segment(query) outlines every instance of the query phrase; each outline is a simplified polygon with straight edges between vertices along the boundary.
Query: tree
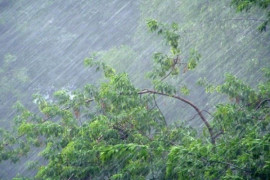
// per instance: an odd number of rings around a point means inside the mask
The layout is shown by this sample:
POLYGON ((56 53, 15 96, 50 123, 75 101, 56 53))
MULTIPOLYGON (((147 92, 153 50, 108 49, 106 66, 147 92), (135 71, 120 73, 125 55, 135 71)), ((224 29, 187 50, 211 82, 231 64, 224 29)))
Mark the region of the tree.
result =
POLYGON ((266 16, 266 20, 264 20, 262 24, 258 27, 259 31, 266 31, 266 28, 270 21, 270 11, 269 9, 270 5, 270 1, 268 0, 232 0, 231 4, 235 6, 236 6, 237 10, 241 12, 244 11, 248 11, 253 7, 257 7, 264 12, 265 12, 266 16))
POLYGON ((258 85, 257 89, 253 89, 232 75, 228 75, 225 83, 217 86, 201 83, 212 87, 216 92, 228 95, 233 102, 217 105, 211 123, 205 116, 203 111, 191 101, 184 98, 183 87, 182 92, 166 79, 195 68, 200 58, 199 53, 193 49, 188 60, 181 59, 181 52, 179 45, 178 25, 174 23, 170 26, 159 23, 154 20, 149 20, 147 24, 150 30, 163 37, 170 48, 170 54, 157 53, 153 54, 154 66, 148 76, 152 84, 152 89, 138 89, 131 83, 126 73, 116 73, 114 69, 99 60, 97 55, 85 59, 85 65, 95 68, 103 72, 105 79, 99 86, 87 85, 82 89, 72 92, 62 90, 55 92, 54 99, 49 101, 38 95, 34 95, 34 101, 39 108, 39 112, 31 112, 21 104, 17 103, 16 107, 18 114, 15 118, 15 124, 12 132, 1 129, 0 161, 9 159, 15 162, 22 156, 27 154, 32 146, 45 147, 40 154, 47 161, 47 165, 38 165, 38 172, 35 179, 244 179, 269 179, 270 157, 269 114, 270 70, 265 69, 266 78, 265 82, 258 85), (182 124, 169 124, 157 104, 156 96, 163 96, 176 99, 193 109, 204 125, 204 131, 182 124))

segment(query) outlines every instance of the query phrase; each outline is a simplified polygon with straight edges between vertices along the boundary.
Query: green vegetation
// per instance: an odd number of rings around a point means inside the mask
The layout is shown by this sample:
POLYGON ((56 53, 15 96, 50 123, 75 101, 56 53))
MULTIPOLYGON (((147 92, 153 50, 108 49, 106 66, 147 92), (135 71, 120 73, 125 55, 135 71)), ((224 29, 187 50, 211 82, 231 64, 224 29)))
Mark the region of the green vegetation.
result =
MULTIPOLYGON (((96 179, 230 179, 268 179, 270 175, 270 138, 269 134, 270 112, 268 104, 270 93, 270 70, 264 69, 266 80, 260 84, 254 89, 232 75, 227 75, 224 83, 217 86, 211 85, 213 91, 227 95, 232 102, 217 105, 211 122, 195 104, 181 96, 181 92, 172 84, 165 80, 170 77, 189 71, 195 68, 200 58, 198 52, 192 50, 187 61, 182 61, 179 57, 181 52, 179 45, 178 27, 175 23, 170 26, 161 24, 154 20, 149 20, 147 24, 150 30, 163 37, 170 48, 170 54, 155 53, 153 57, 154 68, 148 74, 152 84, 152 89, 139 89, 134 86, 126 73, 118 73, 104 62, 98 60, 96 55, 85 59, 85 65, 101 70, 105 78, 100 86, 86 85, 83 89, 70 93, 64 90, 55 92, 54 101, 48 101, 39 95, 34 95, 34 102, 38 105, 39 113, 31 112, 18 102, 16 106, 18 113, 15 119, 15 125, 12 133, 1 129, 1 161, 9 159, 15 162, 29 151, 32 146, 45 147, 39 154, 48 161, 45 165, 33 163, 38 169, 35 179, 83 179, 87 178, 96 179), (203 131, 198 130, 183 124, 169 124, 166 120, 156 102, 156 96, 162 96, 175 99, 194 109, 205 127, 203 131)), ((189 91, 184 86, 181 91, 189 91)))
MULTIPOLYGON (((186 82, 180 84, 181 77, 188 73, 195 73, 202 72, 206 74, 205 70, 199 70, 202 56, 198 50, 194 49, 189 50, 183 49, 182 38, 179 34, 194 24, 182 27, 175 23, 168 25, 152 19, 147 21, 148 29, 153 33, 162 38, 168 47, 168 54, 161 51, 153 54, 153 63, 147 75, 149 82, 145 88, 138 88, 125 71, 127 67, 123 65, 130 62, 136 55, 137 51, 127 46, 122 46, 105 51, 99 52, 84 60, 85 66, 101 71, 104 77, 98 85, 88 84, 82 88, 72 92, 65 90, 60 90, 54 93, 53 99, 47 99, 38 94, 34 94, 34 102, 38 108, 30 110, 20 103, 13 105, 17 112, 12 130, 0 129, 0 162, 9 160, 15 163, 28 154, 32 147, 37 147, 43 149, 39 154, 46 162, 32 162, 30 166, 38 171, 33 179, 142 179, 270 179, 270 69, 264 68, 259 70, 264 74, 263 80, 251 85, 228 73, 222 83, 209 83, 206 78, 201 78, 198 83, 204 87, 206 92, 215 93, 228 98, 228 101, 216 103, 213 113, 200 109, 200 105, 194 103, 187 95, 197 90, 189 88, 190 84, 186 82), (164 115, 157 102, 158 97, 173 99, 194 110, 193 118, 187 119, 181 123, 169 121, 164 115), (204 128, 193 128, 188 122, 197 117, 204 128), (111 67, 116 64, 115 68, 111 67)), ((4 93, 15 93, 9 89, 15 89, 16 83, 23 83, 28 81, 28 76, 24 68, 20 68, 13 72, 8 70, 16 60, 16 56, 7 53, 0 70, 0 75, 5 74, 0 80, 2 84, 12 85, 1 89, 1 97, 9 96, 4 93)), ((236 1, 231 1, 240 11, 247 10, 256 5, 264 9, 268 9, 269 1, 236 1)), ((259 29, 266 30, 268 19, 259 29)), ((168 105, 168 109, 178 107, 168 105)), ((157 0, 152 2, 154 4, 160 2, 157 0)), ((214 75, 220 74, 218 70, 214 75)), ((18 180, 26 178, 14 178, 18 180)))
POLYGON ((254 7, 258 7, 260 10, 264 11, 266 15, 266 19, 261 21, 263 21, 263 23, 257 28, 261 31, 266 31, 266 28, 270 21, 270 1, 268 0, 232 0, 231 4, 236 6, 238 11, 248 11, 252 8, 254 7))

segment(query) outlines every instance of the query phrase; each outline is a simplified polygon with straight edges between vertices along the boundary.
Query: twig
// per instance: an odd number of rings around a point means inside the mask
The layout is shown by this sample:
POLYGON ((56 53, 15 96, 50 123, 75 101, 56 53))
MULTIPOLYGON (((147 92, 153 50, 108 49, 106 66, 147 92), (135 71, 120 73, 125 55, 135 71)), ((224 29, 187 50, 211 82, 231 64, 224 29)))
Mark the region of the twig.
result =
POLYGON ((73 174, 68 178, 68 180, 72 180, 70 179, 75 175, 73 174))
POLYGON ((90 99, 89 99, 84 102, 87 103, 94 101, 94 98, 90 99))
POLYGON ((179 55, 176 55, 178 56, 174 59, 172 60, 174 61, 172 66, 170 72, 159 81, 161 81, 165 80, 168 76, 169 78, 169 76, 172 72, 177 64, 181 65, 182 64, 188 64, 186 63, 181 63, 180 60, 181 62, 179 55))
POLYGON ((169 78, 169 76, 172 72, 173 68, 167 75, 160 80, 161 81, 165 80, 168 76, 169 78))
POLYGON ((188 120, 189 121, 193 120, 198 114, 197 112, 193 117, 188 120))
POLYGON ((154 93, 153 97, 155 104, 162 116, 165 123, 166 127, 168 127, 168 125, 165 117, 158 105, 156 101, 155 95, 154 93))
POLYGON ((248 19, 240 18, 235 18, 231 19, 225 19, 222 21, 235 20, 247 20, 258 21, 263 22, 267 20, 263 20, 254 18, 246 18, 248 19))
POLYGON ((214 136, 214 139, 218 138, 220 135, 224 134, 224 131, 222 130, 214 136))
POLYGON ((212 117, 214 117, 210 112, 206 110, 202 110, 202 112, 206 112, 208 114, 212 117))
MULTIPOLYGON (((206 110, 202 110, 201 112, 205 112, 209 114, 210 116, 214 117, 211 113, 206 110)), ((193 117, 188 120, 189 121, 193 120, 198 114, 197 112, 193 117)))
POLYGON ((268 101, 270 101, 270 99, 265 99, 261 101, 256 108, 257 111, 263 104, 264 103, 268 101))

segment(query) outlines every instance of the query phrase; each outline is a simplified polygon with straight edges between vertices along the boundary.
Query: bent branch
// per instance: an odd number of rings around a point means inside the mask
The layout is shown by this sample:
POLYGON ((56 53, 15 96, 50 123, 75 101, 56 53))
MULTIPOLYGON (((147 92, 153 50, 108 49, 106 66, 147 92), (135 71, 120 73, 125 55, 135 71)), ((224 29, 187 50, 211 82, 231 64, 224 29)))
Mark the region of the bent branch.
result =
POLYGON ((196 111, 207 128, 210 135, 212 145, 213 144, 215 144, 215 140, 213 130, 209 123, 202 113, 198 107, 188 100, 185 99, 179 96, 167 94, 165 93, 159 92, 152 90, 144 89, 146 90, 143 90, 137 93, 141 95, 142 94, 156 94, 160 95, 174 98, 179 100, 189 105, 196 111))

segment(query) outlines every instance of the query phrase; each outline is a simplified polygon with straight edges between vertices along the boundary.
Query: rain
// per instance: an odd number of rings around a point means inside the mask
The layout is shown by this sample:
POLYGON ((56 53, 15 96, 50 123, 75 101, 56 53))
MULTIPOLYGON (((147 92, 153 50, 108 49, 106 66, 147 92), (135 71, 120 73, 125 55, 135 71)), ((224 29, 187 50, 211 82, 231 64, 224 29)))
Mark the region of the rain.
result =
MULTIPOLYGON (((193 48, 200 53, 201 57, 198 67, 194 70, 180 75, 174 80, 180 88, 184 86, 191 90, 187 97, 197 104, 200 108, 206 111, 213 111, 215 102, 227 101, 224 97, 216 94, 206 93, 203 87, 197 83, 201 77, 214 84, 218 84, 224 81, 226 73, 233 74, 252 85, 263 80, 261 68, 266 67, 270 68, 270 30, 262 33, 256 29, 265 18, 263 13, 255 9, 250 12, 237 13, 235 9, 230 4, 230 0, 219 1, 199 0, 153 0, 149 1, 141 0, 82 0, 78 1, 70 0, 0 0, 0 126, 9 129, 13 125, 12 120, 16 113, 12 106, 18 101, 22 102, 25 106, 36 111, 31 95, 38 93, 50 99, 55 91, 62 89, 72 91, 82 87, 87 83, 97 84, 101 78, 101 74, 93 69, 85 68, 83 60, 95 53, 105 62, 112 66, 119 72, 127 72, 133 83, 140 88, 149 88, 149 81, 145 75, 152 66, 152 57, 154 52, 169 52, 168 47, 164 41, 156 35, 149 32, 146 24, 148 19, 155 19, 159 22, 170 24, 174 22, 178 24, 180 33, 181 58, 186 59, 193 48)), ((194 110, 174 100, 158 97, 158 103, 169 123, 191 119, 188 123, 199 129, 202 125, 198 117, 193 118, 194 110)), ((15 164, 8 161, 0 164, 0 179, 11 179, 17 175, 32 176, 37 172, 27 168, 29 162, 36 160, 44 161, 38 155, 41 149, 35 148, 25 157, 15 164)), ((206 116, 212 117, 206 112, 206 116)))

